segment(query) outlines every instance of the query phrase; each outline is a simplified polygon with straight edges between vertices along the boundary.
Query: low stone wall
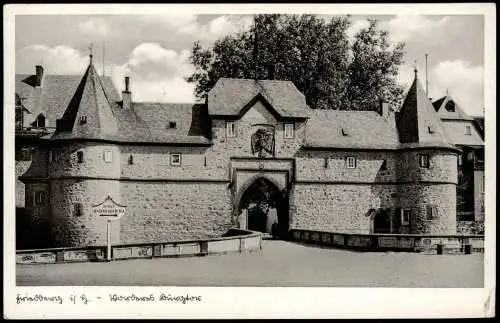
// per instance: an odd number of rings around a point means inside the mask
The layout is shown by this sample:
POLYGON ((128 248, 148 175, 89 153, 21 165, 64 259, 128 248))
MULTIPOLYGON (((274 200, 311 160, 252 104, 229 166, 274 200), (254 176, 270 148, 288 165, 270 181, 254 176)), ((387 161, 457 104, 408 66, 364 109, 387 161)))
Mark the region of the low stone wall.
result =
POLYGON ((484 221, 457 221, 457 235, 484 235, 484 221))
MULTIPOLYGON (((111 259, 116 260, 144 258, 174 257, 191 256, 203 256, 213 254, 222 254, 236 252, 251 252, 261 250, 262 242, 262 236, 260 232, 256 232, 237 229, 232 229, 223 237, 207 240, 185 241, 162 243, 120 245, 112 246, 111 259)), ((78 262, 101 261, 107 261, 107 250, 106 246, 98 246, 100 247, 76 248, 61 248, 30 250, 20 250, 16 252, 16 264, 40 264, 55 263, 78 262)))
POLYGON ((374 234, 370 235, 362 234, 351 234, 303 230, 293 229, 290 233, 291 239, 295 241, 300 241, 322 245, 356 250, 371 251, 400 251, 419 252, 427 254, 461 254, 484 253, 484 236, 474 235, 475 236, 457 235, 412 235, 390 234, 374 234))

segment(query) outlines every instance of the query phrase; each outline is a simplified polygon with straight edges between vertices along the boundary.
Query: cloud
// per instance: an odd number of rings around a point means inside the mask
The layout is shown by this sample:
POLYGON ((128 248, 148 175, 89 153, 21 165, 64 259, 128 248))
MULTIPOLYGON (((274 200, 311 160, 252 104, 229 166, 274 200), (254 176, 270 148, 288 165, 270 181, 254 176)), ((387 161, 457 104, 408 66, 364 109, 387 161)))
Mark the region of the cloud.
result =
POLYGON ((421 15, 406 15, 408 16, 399 15, 394 18, 381 24, 383 28, 389 31, 391 38, 394 42, 405 41, 416 37, 429 38, 434 37, 436 29, 443 27, 449 22, 449 17, 444 17, 437 20, 433 20, 421 15))
POLYGON ((431 70, 430 79, 430 93, 438 98, 446 93, 447 89, 450 96, 464 109, 466 113, 473 115, 483 115, 483 84, 484 68, 481 66, 473 66, 470 62, 462 60, 455 60, 451 61, 447 60, 439 63, 431 70))
POLYGON ((30 66, 30 67, 43 62, 43 65, 47 73, 52 74, 81 74, 88 63, 88 56, 82 56, 78 50, 66 45, 61 45, 50 47, 44 44, 34 44, 21 49, 16 56, 16 63, 20 66, 30 66))
MULTIPOLYGON (((471 115, 483 115, 483 78, 484 72, 482 66, 473 66, 470 62, 462 60, 446 60, 434 65, 429 71, 429 76, 428 80, 429 86, 429 95, 434 101, 446 95, 447 89, 449 94, 465 112, 471 115)), ((414 65, 402 64, 399 69, 398 82, 407 91, 414 79, 414 65)), ((420 84, 425 88, 425 70, 420 67, 418 67, 420 84)))
POLYGON ((79 24, 78 27, 82 32, 89 35, 102 36, 106 36, 110 32, 110 28, 106 21, 102 18, 91 18, 79 24))
POLYGON ((197 19, 197 15, 189 15, 143 15, 135 17, 142 23, 151 24, 157 24, 170 31, 175 35, 175 34, 193 37, 201 41, 214 41, 221 36, 238 32, 243 29, 249 28, 253 21, 252 15, 221 15, 207 22, 202 22, 197 19))
POLYGON ((190 51, 186 50, 178 51, 162 47, 159 43, 142 43, 132 50, 127 62, 121 65, 111 66, 113 79, 116 85, 122 84, 124 75, 130 76, 131 80, 131 89, 133 90, 134 100, 139 101, 187 102, 195 102, 194 91, 194 85, 187 83, 183 78, 191 73, 195 70, 189 62, 190 51))

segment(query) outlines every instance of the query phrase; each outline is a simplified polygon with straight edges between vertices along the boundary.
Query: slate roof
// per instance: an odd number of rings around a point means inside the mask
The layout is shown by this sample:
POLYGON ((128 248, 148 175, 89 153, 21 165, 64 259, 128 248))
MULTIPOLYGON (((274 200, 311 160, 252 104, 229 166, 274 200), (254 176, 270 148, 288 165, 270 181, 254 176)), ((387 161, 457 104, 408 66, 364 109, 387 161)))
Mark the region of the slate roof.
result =
POLYGON ((305 97, 295 86, 291 81, 264 80, 238 79, 220 78, 209 92, 207 97, 208 111, 210 115, 227 116, 235 116, 240 114, 240 113, 250 101, 260 94, 276 111, 281 117, 290 118, 306 118, 309 109, 306 103, 305 97))
MULTIPOLYGON (((24 118, 24 123, 25 127, 31 124, 41 112, 46 118, 46 123, 47 127, 55 127, 57 118, 61 118, 73 95, 81 79, 81 75, 44 75, 43 80, 42 87, 35 86, 35 75, 21 74, 16 74, 15 81, 15 87, 16 95, 23 99, 21 104, 31 113, 25 113, 24 118)), ((102 79, 102 83, 108 94, 112 99, 118 101, 120 97, 110 77, 106 76, 102 79)))
POLYGON ((136 103, 132 103, 132 108, 125 108, 111 96, 107 93, 94 67, 90 63, 62 117, 58 122, 58 127, 49 140, 68 140, 81 139, 104 140, 123 142, 190 144, 210 144, 210 140, 206 136, 207 132, 203 125, 208 124, 204 121, 209 120, 205 106, 190 104, 136 103), (170 121, 176 122, 176 127, 172 129, 168 127, 170 121), (86 123, 80 123, 81 116, 86 116, 86 123))
POLYGON ((417 73, 415 73, 415 79, 407 94, 402 106, 396 114, 396 124, 399 136, 399 141, 403 147, 444 147, 449 148, 453 147, 453 142, 449 137, 443 128, 439 117, 418 80, 417 73))
POLYGON ((451 119, 470 120, 474 119, 468 116, 458 104, 448 95, 439 99, 432 103, 435 109, 441 119, 451 119))
POLYGON ((397 149, 399 146, 398 136, 393 122, 374 111, 355 111, 333 110, 311 110, 310 117, 307 122, 305 140, 304 146, 308 148, 353 148, 364 149, 397 149))

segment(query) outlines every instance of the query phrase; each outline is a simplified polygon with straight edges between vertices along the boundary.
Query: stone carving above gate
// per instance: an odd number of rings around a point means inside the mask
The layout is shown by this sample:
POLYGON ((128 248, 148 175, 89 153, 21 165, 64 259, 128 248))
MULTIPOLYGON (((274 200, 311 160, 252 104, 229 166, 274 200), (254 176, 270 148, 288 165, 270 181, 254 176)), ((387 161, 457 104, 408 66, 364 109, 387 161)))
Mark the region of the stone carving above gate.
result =
POLYGON ((255 129, 251 137, 251 150, 253 155, 261 158, 270 157, 274 157, 275 144, 274 131, 274 127, 270 126, 263 125, 259 125, 254 127, 255 129))

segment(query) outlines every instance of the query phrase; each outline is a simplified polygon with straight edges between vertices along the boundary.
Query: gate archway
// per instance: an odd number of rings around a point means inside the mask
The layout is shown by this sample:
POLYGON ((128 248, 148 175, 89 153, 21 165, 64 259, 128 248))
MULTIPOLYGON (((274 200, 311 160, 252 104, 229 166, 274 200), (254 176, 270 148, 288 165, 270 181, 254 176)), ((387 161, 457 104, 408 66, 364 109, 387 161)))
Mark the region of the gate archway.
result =
POLYGON ((277 185, 270 180, 264 177, 257 177, 251 181, 247 187, 242 192, 238 199, 237 197, 236 203, 238 218, 241 228, 266 233, 272 234, 273 225, 276 221, 277 227, 276 235, 280 238, 284 238, 288 235, 289 227, 288 196, 285 190, 280 190, 277 185))

